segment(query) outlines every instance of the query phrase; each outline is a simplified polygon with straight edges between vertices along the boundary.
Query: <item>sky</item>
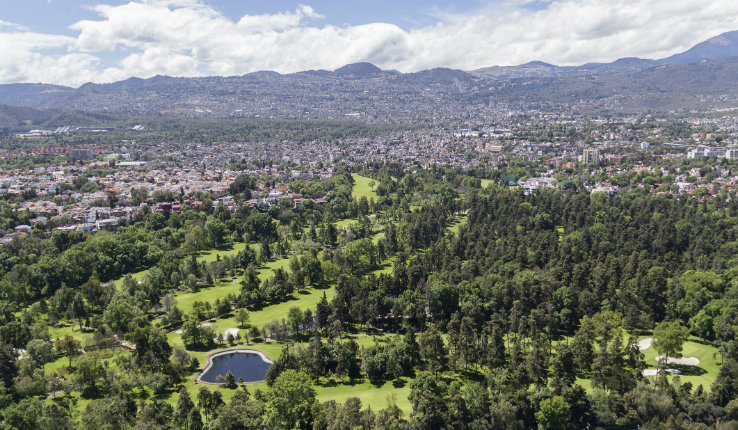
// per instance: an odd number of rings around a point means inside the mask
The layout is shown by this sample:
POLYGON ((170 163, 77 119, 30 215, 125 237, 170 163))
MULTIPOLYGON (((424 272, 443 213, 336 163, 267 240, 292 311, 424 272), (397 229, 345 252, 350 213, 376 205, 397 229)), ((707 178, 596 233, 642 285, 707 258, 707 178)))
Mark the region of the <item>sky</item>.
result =
POLYGON ((299 0, 0 0, 0 83, 39 82, 77 87, 87 82, 104 83, 135 77, 146 78, 157 75, 182 76, 229 76, 264 70, 288 73, 313 69, 333 70, 349 63, 369 61, 384 69, 408 72, 437 67, 447 67, 468 70, 497 65, 515 65, 537 60, 559 65, 578 65, 590 62, 610 62, 622 57, 664 58, 721 33, 738 29, 738 1, 727 0, 299 0))

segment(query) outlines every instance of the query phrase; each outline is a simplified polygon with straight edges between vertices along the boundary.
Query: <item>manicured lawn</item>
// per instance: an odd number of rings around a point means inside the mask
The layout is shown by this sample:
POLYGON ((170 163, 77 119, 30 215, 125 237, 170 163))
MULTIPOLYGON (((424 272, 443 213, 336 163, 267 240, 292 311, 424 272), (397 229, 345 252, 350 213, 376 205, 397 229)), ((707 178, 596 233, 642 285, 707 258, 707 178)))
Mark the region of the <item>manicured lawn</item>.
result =
MULTIPOLYGON (((369 406, 375 411, 386 407, 390 398, 408 415, 411 411, 411 405, 408 399, 410 381, 403 377, 405 384, 401 387, 395 387, 392 382, 387 382, 378 387, 370 383, 366 380, 358 381, 354 384, 340 384, 332 386, 322 385, 314 385, 317 397, 321 402, 332 400, 341 403, 351 396, 361 399, 363 408, 369 406)), ((190 355, 197 358, 202 368, 205 364, 207 355, 213 353, 233 348, 254 349, 264 352, 272 361, 279 357, 285 344, 280 342, 241 344, 231 347, 214 349, 209 351, 188 351, 190 355)), ((206 386, 212 390, 218 390, 222 392, 224 401, 228 402, 235 392, 218 385, 201 384, 194 381, 199 371, 188 376, 184 385, 194 400, 201 386, 206 386)), ((368 346, 383 340, 388 340, 388 336, 377 337, 365 336, 356 336, 355 339, 360 346, 368 346)), ((269 389, 265 382, 247 384, 247 388, 252 394, 257 388, 265 392, 269 389)), ((178 398, 177 392, 163 398, 169 403, 175 405, 178 398)), ((308 345, 301 342, 303 346, 308 345)), ((322 383, 326 384, 323 378, 322 383)))
POLYGON ((322 402, 333 400, 339 403, 343 403, 347 398, 354 397, 361 399, 362 408, 371 407, 372 410, 377 411, 387 407, 390 401, 394 402, 400 409, 404 411, 406 417, 411 413, 412 406, 408 398, 410 391, 410 382, 407 378, 403 378, 405 384, 401 387, 395 387, 392 382, 387 382, 380 386, 375 386, 366 380, 352 385, 344 384, 333 386, 319 386, 315 387, 317 399, 322 402))
POLYGON ((380 268, 374 270, 368 273, 378 276, 381 274, 388 274, 392 273, 393 269, 393 267, 396 257, 394 256, 384 261, 380 268))
POLYGON ((75 320, 71 326, 49 327, 48 328, 51 339, 54 340, 58 338, 62 338, 67 335, 70 335, 82 341, 84 337, 92 337, 92 332, 81 331, 75 320))
MULTIPOLYGON (((101 361, 108 361, 108 366, 110 370, 119 370, 119 368, 116 364, 114 359, 119 356, 126 356, 130 354, 130 350, 120 347, 116 347, 107 349, 87 352, 87 354, 97 354, 101 361)), ((69 358, 65 356, 57 356, 56 360, 46 364, 44 367, 44 371, 48 374, 53 373, 64 373, 68 372, 69 358)), ((73 367, 76 367, 76 362, 83 356, 81 355, 72 358, 73 367)))
POLYGON ((457 235, 461 226, 466 223, 468 216, 469 215, 464 215, 460 217, 459 217, 457 221, 452 224, 448 227, 448 231, 457 235))
MULTIPOLYGON (((291 307, 298 307, 303 310, 308 309, 314 310, 317 304, 321 299, 324 292, 329 302, 335 296, 335 286, 325 289, 307 288, 293 294, 292 299, 284 302, 272 305, 256 311, 250 312, 250 319, 249 326, 255 326, 260 328, 271 320, 280 320, 286 317, 291 307)), ((239 328, 240 324, 234 315, 226 318, 211 321, 217 333, 221 333, 230 328, 239 328)), ((173 331, 168 334, 169 341, 173 348, 178 349, 183 349, 184 345, 181 339, 181 335, 173 331)))
MULTIPOLYGON (((697 366, 681 366, 669 365, 668 368, 678 368, 683 374, 679 375, 682 383, 691 382, 694 388, 701 384, 706 391, 710 391, 713 383, 719 371, 721 359, 718 349, 692 336, 683 346, 682 353, 682 357, 696 357, 701 363, 697 366)), ((655 347, 651 347, 643 351, 645 362, 649 368, 657 368, 656 356, 660 354, 658 354, 655 347)), ((645 338, 650 336, 641 336, 639 340, 645 338)), ((646 377, 653 380, 656 377, 646 377)), ((674 376, 669 376, 670 380, 674 376)))
MULTIPOLYGON (((148 273, 149 269, 146 269, 141 271, 133 273, 130 274, 135 281, 139 281, 143 280, 144 276, 148 273)), ((124 278, 129 275, 127 274, 113 281, 117 289, 119 289, 122 287, 124 278)))
MULTIPOLYGON (((239 294, 241 289, 240 282, 243 276, 238 276, 230 280, 222 280, 217 282, 215 286, 204 288, 199 291, 195 292, 176 294, 175 298, 180 309, 185 313, 191 312, 194 301, 213 302, 218 298, 223 298, 230 294, 239 294)), ((259 278, 263 280, 273 276, 273 270, 280 268, 286 268, 289 264, 289 258, 271 261, 265 264, 258 270, 259 278)), ((214 254, 211 261, 215 261, 214 254)))
MULTIPOLYGON (((197 261, 211 262, 216 260, 219 254, 221 258, 227 256, 234 256, 239 252, 245 248, 247 244, 243 242, 239 242, 222 248, 216 248, 203 251, 200 252, 197 257, 197 261)), ((142 280, 148 271, 147 269, 130 274, 134 280, 138 281, 142 280)), ((122 286, 123 280, 127 275, 124 275, 113 281, 118 289, 122 286)), ((255 244, 250 246, 256 246, 255 244)))
MULTIPOLYGON (((245 242, 237 242, 226 247, 222 248, 211 249, 206 251, 202 251, 198 254, 197 259, 198 262, 204 261, 207 263, 215 261, 219 255, 222 258, 226 256, 232 257, 236 255, 241 251, 245 249, 247 245, 245 242)), ((250 245, 253 247, 254 245, 250 245)))
POLYGON ((355 219, 344 219, 334 223, 334 224, 338 230, 345 229, 354 224, 356 224, 359 222, 355 219))
POLYGON ((352 172, 352 177, 355 181, 353 187, 352 194, 354 199, 358 201, 361 197, 365 197, 369 200, 378 200, 378 196, 375 191, 377 183, 374 179, 366 177, 353 173, 352 172), (374 187, 370 185, 371 182, 375 182, 374 187))

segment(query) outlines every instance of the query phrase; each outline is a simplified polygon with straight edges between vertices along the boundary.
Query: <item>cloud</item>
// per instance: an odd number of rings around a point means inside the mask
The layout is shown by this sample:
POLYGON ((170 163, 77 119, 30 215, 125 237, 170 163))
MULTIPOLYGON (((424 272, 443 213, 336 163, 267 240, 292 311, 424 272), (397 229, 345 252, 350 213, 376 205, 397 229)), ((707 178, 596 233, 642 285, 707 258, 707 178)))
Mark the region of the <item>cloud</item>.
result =
POLYGON ((100 19, 79 21, 69 27, 77 37, 34 33, 13 24, 0 21, 0 45, 13 47, 0 58, 0 82, 37 81, 77 85, 88 81, 107 82, 132 76, 149 77, 158 74, 184 76, 241 74, 259 70, 273 70, 284 73, 317 68, 334 69, 351 62, 370 61, 384 68, 411 71, 434 67, 453 67, 467 70, 494 65, 512 65, 537 60, 566 65, 597 61, 609 61, 628 56, 659 58, 687 49, 693 44, 722 32, 738 28, 738 4, 733 0, 716 0, 709 2, 698 0, 501 0, 464 14, 435 10, 427 12, 437 21, 431 25, 406 30, 389 23, 340 26, 325 24, 323 15, 306 4, 294 10, 262 15, 246 15, 234 21, 200 0, 132 0, 119 6, 100 4, 91 8, 100 19))

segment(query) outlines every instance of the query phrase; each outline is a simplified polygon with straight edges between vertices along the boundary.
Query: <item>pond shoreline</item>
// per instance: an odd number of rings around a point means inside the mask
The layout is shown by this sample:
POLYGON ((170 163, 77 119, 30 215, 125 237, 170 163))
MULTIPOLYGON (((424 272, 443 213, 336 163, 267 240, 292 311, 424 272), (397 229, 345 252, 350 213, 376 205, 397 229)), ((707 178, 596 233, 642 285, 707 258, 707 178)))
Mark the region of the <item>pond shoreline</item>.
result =
MULTIPOLYGON (((252 349, 235 348, 227 350, 219 351, 207 355, 205 366, 195 378, 195 382, 212 385, 222 385, 222 383, 207 382, 201 379, 204 374, 213 366, 213 358, 225 355, 236 353, 252 354, 257 355, 265 362, 269 364, 274 364, 274 361, 267 356, 263 351, 252 349)), ((265 380, 261 380, 259 381, 254 381, 244 382, 244 384, 253 383, 259 383, 265 380)))

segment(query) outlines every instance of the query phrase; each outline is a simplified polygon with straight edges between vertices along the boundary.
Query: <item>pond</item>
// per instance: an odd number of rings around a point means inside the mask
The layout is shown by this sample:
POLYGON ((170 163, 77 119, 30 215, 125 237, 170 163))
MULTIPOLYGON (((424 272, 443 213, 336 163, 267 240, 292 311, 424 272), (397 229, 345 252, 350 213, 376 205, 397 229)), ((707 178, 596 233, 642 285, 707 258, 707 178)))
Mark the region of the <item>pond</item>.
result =
POLYGON ((245 350, 234 350, 215 354, 209 357, 205 370, 197 377, 198 381, 209 383, 223 383, 223 379, 217 376, 224 376, 229 370, 235 377, 238 382, 240 377, 245 382, 259 382, 264 380, 267 371, 272 362, 261 351, 245 350))

